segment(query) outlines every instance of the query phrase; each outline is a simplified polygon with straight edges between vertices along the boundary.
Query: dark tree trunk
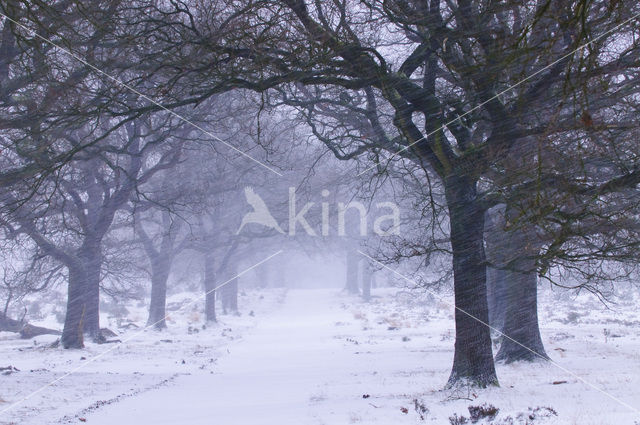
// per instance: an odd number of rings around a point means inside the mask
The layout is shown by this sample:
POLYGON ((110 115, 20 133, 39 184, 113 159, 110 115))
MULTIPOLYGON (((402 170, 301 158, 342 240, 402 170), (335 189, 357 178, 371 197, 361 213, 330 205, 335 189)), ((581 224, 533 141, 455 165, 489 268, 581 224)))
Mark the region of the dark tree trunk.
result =
POLYGON ((61 338, 61 343, 64 348, 84 348, 84 319, 86 312, 86 300, 87 296, 85 288, 86 274, 83 265, 79 264, 68 268, 69 275, 68 282, 68 287, 67 306, 63 331, 61 338))
POLYGON ((102 261, 102 256, 99 242, 87 247, 81 248, 80 256, 83 262, 86 275, 85 287, 86 295, 86 308, 84 318, 84 332, 98 342, 101 338, 99 321, 100 277, 102 261))
POLYGON ((476 182, 464 177, 451 176, 445 181, 446 196, 449 209, 454 278, 456 338, 455 344, 454 361, 448 385, 452 386, 462 383, 483 387, 498 384, 493 358, 490 331, 488 327, 488 311, 486 281, 486 269, 483 236, 484 226, 484 211, 478 206, 476 182))
POLYGON ((506 269, 505 270, 508 246, 507 236, 504 230, 505 223, 504 214, 504 208, 495 208, 486 213, 485 229, 484 233, 487 261, 489 265, 487 268, 487 292, 489 311, 489 324, 496 332, 503 332, 506 309, 507 285, 508 273, 506 269))
POLYGON ((507 306, 505 326, 500 348, 496 356, 496 361, 503 361, 507 363, 518 361, 530 361, 548 359, 539 331, 537 311, 537 275, 535 271, 523 273, 512 271, 509 275, 507 298, 507 306))
POLYGON ((205 318, 207 322, 217 322, 216 313, 216 309, 215 302, 216 298, 215 283, 215 273, 213 256, 209 253, 207 253, 204 258, 204 275, 205 305, 205 318))
POLYGON ((362 297, 364 301, 369 302, 371 297, 371 291, 373 276, 373 271, 371 266, 367 260, 363 264, 363 269, 362 278, 363 276, 362 285, 362 297))
POLYGON ((230 262, 227 267, 229 279, 232 279, 222 287, 222 305, 224 314, 238 312, 238 278, 236 277, 237 273, 237 264, 230 262))
POLYGON ((160 330, 166 328, 166 305, 167 285, 170 269, 170 258, 165 258, 161 254, 152 260, 151 296, 149 310, 149 314, 147 322, 147 326, 152 326, 156 329, 160 330))
POLYGON ((147 326, 152 326, 159 330, 166 328, 166 307, 167 285, 175 253, 174 248, 175 235, 179 229, 179 224, 172 222, 170 213, 167 211, 162 211, 162 222, 164 231, 162 235, 159 248, 156 249, 152 240, 145 230, 141 222, 137 222, 136 231, 142 242, 143 246, 151 265, 151 296, 147 326))
POLYGON ((359 294, 358 279, 358 268, 360 259, 356 251, 352 249, 348 249, 346 256, 346 283, 345 287, 348 292, 352 294, 359 294))
POLYGON ((84 340, 83 334, 88 335, 98 343, 103 339, 100 333, 99 316, 99 309, 100 277, 102 261, 102 256, 99 242, 92 243, 86 242, 79 249, 77 255, 77 261, 68 265, 69 278, 67 308, 61 341, 64 348, 82 348, 84 340))
MULTIPOLYGON (((535 267, 535 256, 539 253, 540 243, 534 231, 528 228, 520 228, 505 232, 506 243, 503 248, 506 254, 506 294, 505 298, 506 310, 503 334, 500 348, 496 356, 496 361, 503 361, 507 363, 518 361, 530 361, 548 359, 541 339, 538 322, 537 307, 537 273, 535 267)), ((513 211, 507 209, 505 214, 509 222, 514 222, 513 211)))
POLYGON ((499 332, 503 332, 507 305, 507 287, 508 271, 488 266, 487 269, 487 292, 489 312, 489 323, 492 328, 493 329, 499 332))

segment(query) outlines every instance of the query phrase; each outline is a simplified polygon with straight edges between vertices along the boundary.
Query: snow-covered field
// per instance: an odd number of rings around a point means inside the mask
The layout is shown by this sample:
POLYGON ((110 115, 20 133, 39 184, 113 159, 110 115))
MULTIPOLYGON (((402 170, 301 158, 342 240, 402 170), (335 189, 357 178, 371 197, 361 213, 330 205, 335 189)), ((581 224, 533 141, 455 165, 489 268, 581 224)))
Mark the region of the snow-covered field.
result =
MULTIPOLYGON (((444 302, 387 288, 374 290, 374 299, 368 305, 335 289, 250 290, 240 296, 241 316, 221 315, 221 323, 204 329, 198 302, 172 313, 168 331, 162 333, 119 328, 117 320, 105 317, 103 324, 118 332, 123 344, 89 345, 84 350, 72 351, 48 347, 57 338, 49 336, 23 342, 10 333, 0 334, 0 366, 17 368, 0 374, 1 424, 34 424, 86 423, 97 424, 222 424, 273 425, 463 423, 462 415, 471 423, 490 423, 487 418, 472 422, 468 407, 487 404, 499 409, 491 424, 640 424, 640 386, 640 313, 637 308, 640 300, 630 296, 608 310, 589 295, 559 300, 556 293, 542 291, 540 312, 542 332, 547 351, 556 364, 497 365, 501 388, 455 392, 443 390, 452 364, 454 331, 451 307, 444 302), (24 400, 29 394, 58 379, 55 383, 24 400)), ((144 325, 143 306, 129 314, 132 322, 144 325)), ((169 301, 178 308, 188 295, 176 295, 169 301)))

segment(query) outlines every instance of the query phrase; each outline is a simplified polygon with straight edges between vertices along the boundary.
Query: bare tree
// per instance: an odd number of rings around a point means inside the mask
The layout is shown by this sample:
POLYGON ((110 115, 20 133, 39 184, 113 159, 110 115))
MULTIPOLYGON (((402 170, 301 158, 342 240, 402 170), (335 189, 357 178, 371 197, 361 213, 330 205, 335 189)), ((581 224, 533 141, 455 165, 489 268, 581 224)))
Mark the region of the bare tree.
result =
MULTIPOLYGON (((180 156, 179 143, 164 143, 161 147, 157 147, 158 140, 166 139, 161 128, 168 123, 161 119, 157 122, 140 120, 129 123, 119 132, 95 147, 83 157, 76 157, 62 173, 42 183, 43 191, 26 203, 22 203, 10 192, 5 192, 5 204, 18 205, 7 212, 6 221, 17 224, 15 231, 28 235, 46 255, 50 256, 66 267, 69 281, 67 311, 62 339, 63 346, 68 348, 83 346, 82 334, 86 332, 98 341, 105 340, 100 332, 99 319, 99 295, 103 258, 103 241, 114 222, 119 220, 118 215, 127 205, 139 186, 144 184, 158 172, 176 165, 180 156)), ((83 137, 81 133, 66 137, 83 137)))

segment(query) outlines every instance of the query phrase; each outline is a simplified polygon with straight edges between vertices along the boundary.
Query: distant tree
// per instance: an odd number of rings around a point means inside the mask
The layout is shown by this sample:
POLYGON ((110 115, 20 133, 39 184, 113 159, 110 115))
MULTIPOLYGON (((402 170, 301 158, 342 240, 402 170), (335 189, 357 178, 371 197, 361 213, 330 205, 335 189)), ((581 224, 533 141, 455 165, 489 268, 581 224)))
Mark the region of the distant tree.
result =
POLYGON ((177 239, 183 226, 181 219, 172 215, 167 209, 158 213, 160 221, 154 225, 154 233, 150 234, 146 228, 145 221, 154 223, 150 217, 144 220, 138 216, 135 220, 135 231, 149 261, 151 278, 151 291, 147 326, 152 326, 157 329, 166 328, 166 307, 167 285, 173 261, 183 246, 177 239))

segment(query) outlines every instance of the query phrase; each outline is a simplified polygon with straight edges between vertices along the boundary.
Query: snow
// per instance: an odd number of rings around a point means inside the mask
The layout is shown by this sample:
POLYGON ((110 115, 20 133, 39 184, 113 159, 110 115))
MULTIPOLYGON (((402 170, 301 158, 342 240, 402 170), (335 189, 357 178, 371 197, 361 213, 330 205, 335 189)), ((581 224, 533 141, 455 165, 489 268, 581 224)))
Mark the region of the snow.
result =
POLYGON ((118 346, 92 345, 78 352, 44 347, 54 337, 39 337, 35 342, 17 340, 9 334, 1 334, 0 353, 5 363, 20 370, 1 377, 2 410, 44 384, 88 361, 87 365, 0 416, 0 423, 39 424, 79 423, 102 424, 281 424, 447 424, 453 414, 469 416, 468 407, 488 403, 500 409, 495 424, 629 424, 640 423, 640 414, 608 397, 598 389, 640 410, 640 316, 637 312, 638 299, 629 298, 610 311, 587 295, 563 299, 548 291, 541 294, 541 327, 547 352, 555 363, 497 365, 501 387, 484 390, 443 390, 452 364, 454 331, 451 307, 440 301, 417 295, 408 297, 396 294, 396 289, 374 289, 375 298, 368 304, 335 289, 252 290, 240 299, 242 316, 221 316, 221 324, 202 330, 202 321, 193 315, 199 304, 174 317, 166 333, 125 331, 118 337, 128 342, 118 346), (112 350, 95 361, 91 359, 107 350, 112 350), (189 326, 200 331, 189 335, 189 326), (583 383, 579 377, 598 388, 583 383))

